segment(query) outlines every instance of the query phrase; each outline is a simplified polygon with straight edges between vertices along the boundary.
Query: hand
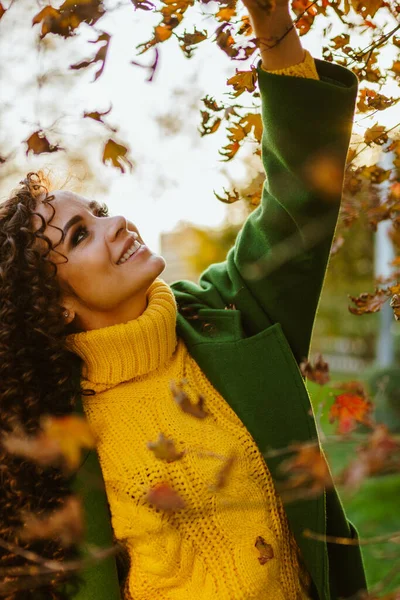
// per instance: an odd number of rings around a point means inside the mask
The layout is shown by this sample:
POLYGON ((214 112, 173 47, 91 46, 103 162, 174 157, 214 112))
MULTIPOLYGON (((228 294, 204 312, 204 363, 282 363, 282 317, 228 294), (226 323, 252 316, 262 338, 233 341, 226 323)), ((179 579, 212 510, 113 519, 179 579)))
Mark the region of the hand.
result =
POLYGON ((249 13, 250 22, 258 42, 260 48, 262 60, 262 65, 265 70, 279 70, 302 62, 304 58, 304 52, 298 35, 291 18, 289 10, 289 0, 242 0, 249 13))

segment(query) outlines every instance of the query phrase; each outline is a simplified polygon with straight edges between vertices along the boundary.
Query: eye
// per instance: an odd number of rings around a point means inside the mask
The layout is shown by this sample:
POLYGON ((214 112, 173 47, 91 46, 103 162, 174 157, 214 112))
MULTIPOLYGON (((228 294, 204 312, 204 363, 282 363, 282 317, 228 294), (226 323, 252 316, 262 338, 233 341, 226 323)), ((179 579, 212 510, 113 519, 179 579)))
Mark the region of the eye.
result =
POLYGON ((72 237, 71 242, 73 247, 77 246, 81 241, 87 237, 88 233, 87 227, 82 225, 80 225, 75 231, 72 237))

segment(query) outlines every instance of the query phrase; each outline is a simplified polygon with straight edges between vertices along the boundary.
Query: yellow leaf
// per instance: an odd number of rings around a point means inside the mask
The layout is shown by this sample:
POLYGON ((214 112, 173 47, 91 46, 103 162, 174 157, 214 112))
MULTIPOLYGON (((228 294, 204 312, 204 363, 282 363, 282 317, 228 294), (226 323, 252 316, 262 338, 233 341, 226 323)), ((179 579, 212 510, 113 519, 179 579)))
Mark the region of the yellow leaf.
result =
POLYGON ((385 127, 381 126, 376 123, 371 128, 367 129, 364 135, 364 140, 366 144, 375 143, 381 145, 387 142, 388 138, 385 127))
POLYGON ((231 93, 235 97, 241 95, 244 91, 253 92, 255 89, 257 78, 257 73, 256 69, 252 66, 250 71, 241 71, 237 70, 235 75, 228 79, 227 82, 228 85, 232 85, 235 91, 231 93))

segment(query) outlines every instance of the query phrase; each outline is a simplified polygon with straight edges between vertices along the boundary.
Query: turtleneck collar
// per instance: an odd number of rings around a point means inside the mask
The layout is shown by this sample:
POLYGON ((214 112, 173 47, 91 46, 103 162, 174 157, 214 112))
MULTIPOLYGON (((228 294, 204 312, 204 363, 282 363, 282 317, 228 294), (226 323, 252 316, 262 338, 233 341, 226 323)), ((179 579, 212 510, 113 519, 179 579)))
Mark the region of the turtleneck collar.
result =
POLYGON ((143 313, 138 318, 128 322, 85 332, 68 335, 66 342, 67 348, 80 356, 84 362, 82 373, 84 387, 91 387, 96 390, 109 388, 154 370, 166 362, 174 352, 177 343, 176 328, 177 307, 174 295, 170 287, 161 279, 157 278, 150 286, 147 292, 148 305, 143 313))

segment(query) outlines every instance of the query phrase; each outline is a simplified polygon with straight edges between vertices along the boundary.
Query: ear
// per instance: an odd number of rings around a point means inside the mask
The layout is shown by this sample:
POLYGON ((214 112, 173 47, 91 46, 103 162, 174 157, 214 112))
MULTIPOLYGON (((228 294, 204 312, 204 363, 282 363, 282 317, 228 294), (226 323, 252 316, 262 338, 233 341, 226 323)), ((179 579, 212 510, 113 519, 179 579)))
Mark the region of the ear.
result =
POLYGON ((62 307, 63 314, 63 318, 66 325, 70 324, 75 318, 75 312, 71 305, 70 304, 65 302, 62 307))

